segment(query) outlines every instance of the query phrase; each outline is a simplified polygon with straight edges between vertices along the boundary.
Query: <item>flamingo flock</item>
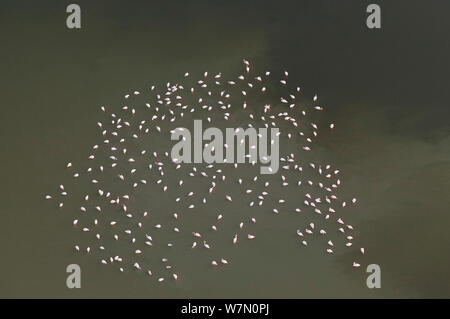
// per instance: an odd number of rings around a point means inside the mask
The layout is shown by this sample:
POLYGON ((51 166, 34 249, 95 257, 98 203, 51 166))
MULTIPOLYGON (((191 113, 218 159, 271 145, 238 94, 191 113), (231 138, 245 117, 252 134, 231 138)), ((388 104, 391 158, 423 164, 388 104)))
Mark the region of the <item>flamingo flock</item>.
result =
POLYGON ((220 248, 251 245, 266 234, 258 232, 258 220, 270 224, 286 218, 292 227, 292 240, 298 241, 298 255, 314 240, 321 241, 324 253, 330 255, 351 250, 355 255, 350 267, 360 268, 360 258, 366 251, 355 244, 356 230, 345 216, 347 208, 357 205, 357 198, 341 198, 339 191, 343 183, 339 169, 320 158, 314 159, 315 142, 323 130, 331 134, 335 127, 335 123, 328 123, 320 130, 321 114, 324 110, 316 94, 311 98, 304 97, 301 87, 291 84, 287 70, 277 74, 267 71, 259 72, 244 58, 242 72, 232 74, 203 72, 195 79, 188 71, 175 82, 149 86, 143 91, 134 91, 125 95, 121 107, 114 110, 102 105, 98 122, 99 139, 93 143, 83 163, 66 163, 66 173, 70 175, 70 182, 58 186, 54 192, 43 196, 71 219, 71 226, 80 239, 73 246, 77 253, 90 255, 103 265, 116 267, 119 272, 132 271, 141 272, 161 283, 167 280, 179 280, 183 275, 182 257, 172 253, 175 246, 189 253, 200 251, 196 258, 202 264, 217 268, 225 267, 233 262, 233 256, 221 252, 220 248), (280 169, 276 174, 261 175, 254 163, 175 163, 170 156, 171 146, 170 133, 179 126, 185 126, 199 118, 209 125, 217 127, 278 127, 280 136, 280 169))

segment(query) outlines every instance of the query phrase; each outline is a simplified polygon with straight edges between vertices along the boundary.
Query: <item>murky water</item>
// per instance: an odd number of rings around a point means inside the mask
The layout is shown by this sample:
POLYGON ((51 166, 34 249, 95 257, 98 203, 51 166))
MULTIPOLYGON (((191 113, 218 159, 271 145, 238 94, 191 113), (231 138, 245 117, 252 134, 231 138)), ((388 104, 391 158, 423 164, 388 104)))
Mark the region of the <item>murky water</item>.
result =
POLYGON ((448 21, 439 5, 415 6, 387 5, 381 32, 366 31, 363 22, 364 9, 346 1, 339 3, 323 1, 312 4, 224 6, 205 3, 190 5, 109 2, 103 5, 82 2, 82 30, 75 31, 65 28, 65 6, 55 1, 39 7, 30 1, 2 3, 0 25, 2 76, 1 136, 3 144, 1 178, 2 209, 1 236, 3 251, 0 281, 0 296, 5 297, 312 297, 450 297, 450 284, 446 274, 450 259, 446 251, 450 241, 449 226, 450 154, 448 92, 445 88, 448 48, 440 39, 446 36, 448 21), (119 107, 124 94, 134 89, 143 90, 153 83, 163 83, 179 77, 186 71, 234 71, 242 57, 273 71, 289 70, 293 82, 300 83, 308 96, 318 93, 326 110, 323 120, 337 123, 334 135, 319 140, 319 154, 341 168, 346 191, 358 196, 358 205, 348 218, 358 229, 358 238, 367 249, 363 262, 380 264, 382 271, 382 289, 370 290, 365 286, 366 272, 348 267, 353 257, 346 254, 327 255, 319 245, 304 249, 287 231, 289 220, 275 224, 270 218, 257 223, 258 231, 265 234, 252 244, 233 251, 232 263, 219 271, 207 265, 186 264, 182 280, 159 285, 142 274, 133 272, 121 274, 115 268, 102 266, 95 258, 78 254, 72 249, 75 235, 65 211, 61 212, 43 200, 43 196, 56 186, 69 180, 65 167, 67 160, 77 163, 85 162, 92 141, 98 140, 99 105, 119 107), (70 290, 65 287, 65 267, 71 263, 81 264, 83 289, 70 290))

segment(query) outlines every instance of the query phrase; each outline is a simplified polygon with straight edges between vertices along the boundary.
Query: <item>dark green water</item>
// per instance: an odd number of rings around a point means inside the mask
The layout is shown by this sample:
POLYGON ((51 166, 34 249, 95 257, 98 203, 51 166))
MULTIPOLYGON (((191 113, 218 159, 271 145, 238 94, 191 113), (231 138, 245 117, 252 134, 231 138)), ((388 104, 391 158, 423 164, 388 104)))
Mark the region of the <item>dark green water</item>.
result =
POLYGON ((365 28, 365 4, 354 1, 302 1, 250 4, 222 2, 173 3, 109 1, 99 2, 79 1, 82 11, 82 30, 68 30, 65 25, 65 3, 47 1, 39 5, 30 1, 3 1, 0 5, 0 63, 2 160, 0 189, 2 196, 0 234, 2 253, 0 284, 0 297, 307 297, 450 297, 450 282, 447 272, 450 264, 448 227, 450 223, 450 142, 448 73, 449 69, 448 18, 444 15, 449 5, 443 1, 413 3, 400 0, 391 5, 382 1, 382 30, 372 31, 365 28), (207 267, 188 269, 197 280, 186 280, 161 286, 133 273, 119 275, 116 269, 101 266, 96 259, 76 255, 72 248, 74 232, 62 214, 41 199, 59 183, 64 183, 65 161, 84 162, 92 142, 98 137, 97 123, 99 105, 118 105, 126 92, 177 78, 187 70, 233 70, 243 57, 249 58, 254 65, 273 70, 289 70, 294 82, 300 83, 307 94, 319 93, 328 117, 336 123, 337 129, 333 138, 323 142, 321 152, 342 170, 346 187, 358 197, 358 208, 352 216, 352 223, 358 227, 360 239, 368 251, 365 262, 380 264, 382 271, 382 289, 371 290, 366 287, 364 270, 356 271, 345 266, 351 259, 344 255, 327 256, 317 249, 301 250, 294 244, 273 238, 284 226, 257 225, 268 232, 266 238, 240 250, 226 271, 216 272, 207 267), (81 264, 82 289, 67 290, 65 267, 71 263, 81 264))

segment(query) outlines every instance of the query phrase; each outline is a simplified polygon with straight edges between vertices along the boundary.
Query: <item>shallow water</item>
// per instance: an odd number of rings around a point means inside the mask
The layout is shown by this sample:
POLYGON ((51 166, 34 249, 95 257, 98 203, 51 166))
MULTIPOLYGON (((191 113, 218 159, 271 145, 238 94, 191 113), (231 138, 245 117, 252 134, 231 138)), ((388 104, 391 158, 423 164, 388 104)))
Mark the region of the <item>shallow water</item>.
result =
POLYGON ((448 92, 445 88, 448 63, 443 60, 450 48, 442 42, 449 27, 442 5, 385 4, 386 13, 381 32, 367 31, 362 23, 365 9, 345 0, 337 4, 326 1, 304 4, 294 2, 284 5, 214 5, 206 2, 192 5, 134 3, 127 4, 111 1, 103 5, 81 1, 83 27, 77 31, 65 29, 65 6, 55 1, 39 7, 26 1, 4 2, 0 15, 0 36, 4 50, 0 51, 2 99, 1 114, 2 161, 1 178, 2 209, 1 238, 4 257, 0 266, 0 297, 304 297, 450 297, 450 282, 446 275, 450 260, 446 251, 450 241, 449 226, 450 154, 448 92), (67 180, 65 165, 68 160, 77 163, 85 162, 92 141, 98 138, 97 122, 100 105, 118 106, 124 94, 135 89, 142 91, 153 83, 164 83, 180 76, 186 71, 234 72, 243 57, 249 58, 254 65, 276 71, 289 70, 293 83, 300 83, 308 96, 318 93, 326 110, 323 117, 336 123, 334 136, 319 140, 318 154, 334 163, 341 169, 346 190, 358 197, 358 205, 349 218, 358 229, 359 238, 367 250, 364 262, 380 264, 382 272, 382 289, 371 290, 366 287, 364 269, 354 270, 347 266, 353 257, 342 254, 329 256, 315 246, 304 249, 288 234, 289 222, 258 222, 258 240, 233 252, 232 264, 219 270, 187 263, 182 280, 159 285, 140 273, 119 274, 116 268, 102 266, 95 258, 77 255, 72 248, 74 233, 68 217, 41 199, 45 194, 67 180), (82 289, 67 290, 65 267, 71 263, 80 264, 82 271, 82 289))

